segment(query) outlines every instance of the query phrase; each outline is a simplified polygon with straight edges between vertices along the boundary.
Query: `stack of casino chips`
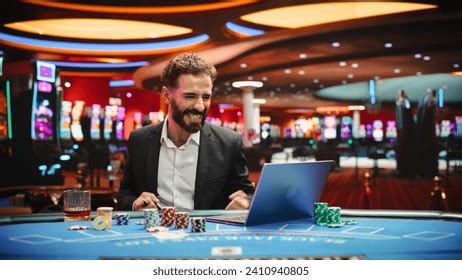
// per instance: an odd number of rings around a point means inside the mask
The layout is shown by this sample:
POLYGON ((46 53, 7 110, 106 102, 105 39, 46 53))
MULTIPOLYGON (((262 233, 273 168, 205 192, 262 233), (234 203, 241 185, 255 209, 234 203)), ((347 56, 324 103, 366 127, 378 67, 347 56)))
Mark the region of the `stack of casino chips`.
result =
POLYGON ((328 207, 328 204, 324 202, 316 202, 314 205, 314 214, 315 224, 323 226, 333 227, 333 228, 337 227, 341 227, 346 224, 351 225, 357 224, 357 222, 353 220, 346 220, 342 221, 340 218, 341 207, 328 207))
POLYGON ((175 220, 175 207, 163 207, 161 211, 161 226, 167 227, 172 226, 175 220))
POLYGON ((323 225, 321 226, 327 225, 326 216, 328 205, 328 203, 324 202, 315 202, 314 205, 314 212, 315 224, 318 225, 323 225))
POLYGON ((111 207, 99 207, 97 210, 97 216, 94 218, 93 223, 93 227, 97 230, 106 230, 112 227, 112 212, 113 208, 111 207))
POLYGON ((160 226, 161 222, 160 216, 159 214, 159 210, 155 209, 145 209, 143 210, 144 216, 144 224, 146 229, 152 227, 156 227, 160 226))
POLYGON ((127 213, 117 213, 115 216, 117 225, 128 225, 129 223, 129 214, 127 213))
POLYGON ((176 229, 185 229, 188 227, 189 223, 189 213, 187 212, 176 212, 175 215, 175 225, 176 229))
POLYGON ((206 219, 204 218, 191 218, 191 232, 196 233, 206 232, 206 219))

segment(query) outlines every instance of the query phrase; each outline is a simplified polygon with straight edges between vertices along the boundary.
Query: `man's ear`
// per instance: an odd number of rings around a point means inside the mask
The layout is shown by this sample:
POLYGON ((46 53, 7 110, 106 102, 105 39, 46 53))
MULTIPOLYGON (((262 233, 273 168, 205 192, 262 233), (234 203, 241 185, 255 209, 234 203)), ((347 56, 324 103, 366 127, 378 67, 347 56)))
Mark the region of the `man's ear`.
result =
POLYGON ((171 94, 169 90, 166 86, 163 86, 161 90, 161 93, 163 101, 167 104, 170 104, 170 98, 171 98, 170 94, 171 94))

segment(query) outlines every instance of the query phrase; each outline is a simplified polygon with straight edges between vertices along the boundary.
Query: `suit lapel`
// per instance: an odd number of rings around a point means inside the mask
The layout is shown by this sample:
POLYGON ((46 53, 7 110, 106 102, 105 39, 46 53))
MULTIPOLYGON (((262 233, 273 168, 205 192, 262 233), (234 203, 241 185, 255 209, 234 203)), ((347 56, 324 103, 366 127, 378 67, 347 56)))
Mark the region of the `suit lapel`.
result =
POLYGON ((161 133, 163 122, 153 128, 148 138, 147 148, 146 167, 146 180, 147 186, 143 187, 147 189, 147 191, 157 194, 158 170, 159 159, 160 147, 160 143, 161 133))
POLYGON ((201 200, 203 192, 205 186, 205 182, 210 161, 211 158, 213 138, 211 131, 208 124, 204 124, 204 126, 201 131, 199 152, 197 168, 196 175, 195 187, 194 202, 194 209, 200 209, 202 208, 201 204, 201 200))

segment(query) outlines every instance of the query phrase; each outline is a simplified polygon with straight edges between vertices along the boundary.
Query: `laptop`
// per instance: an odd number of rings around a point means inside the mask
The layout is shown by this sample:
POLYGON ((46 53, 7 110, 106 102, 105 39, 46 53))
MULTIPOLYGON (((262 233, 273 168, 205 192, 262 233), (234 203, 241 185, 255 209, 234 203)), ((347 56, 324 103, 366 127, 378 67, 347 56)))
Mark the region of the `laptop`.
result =
POLYGON ((208 217, 207 221, 218 223, 239 224, 247 226, 254 226, 302 219, 313 218, 314 214, 314 203, 319 201, 322 191, 329 173, 332 167, 333 161, 316 161, 314 162, 278 163, 265 163, 262 169, 261 175, 250 206, 247 215, 223 215, 208 217))

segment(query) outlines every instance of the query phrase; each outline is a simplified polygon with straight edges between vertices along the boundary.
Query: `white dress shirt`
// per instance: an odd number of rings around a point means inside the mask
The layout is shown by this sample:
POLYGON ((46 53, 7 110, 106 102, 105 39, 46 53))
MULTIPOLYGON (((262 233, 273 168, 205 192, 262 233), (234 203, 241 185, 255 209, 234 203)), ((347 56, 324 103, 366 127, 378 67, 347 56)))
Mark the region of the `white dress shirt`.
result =
POLYGON ((158 178, 157 190, 159 195, 159 207, 174 206, 178 208, 190 209, 194 209, 194 197, 196 174, 198 160, 198 156, 200 140, 200 131, 196 133, 191 134, 185 144, 177 148, 174 143, 167 137, 167 118, 163 124, 160 142, 161 146, 159 155, 158 178))

